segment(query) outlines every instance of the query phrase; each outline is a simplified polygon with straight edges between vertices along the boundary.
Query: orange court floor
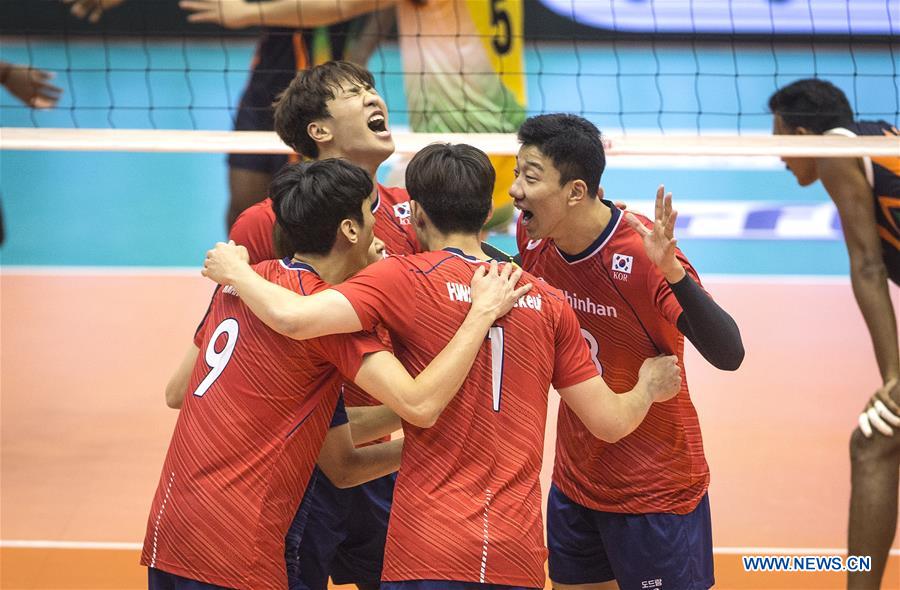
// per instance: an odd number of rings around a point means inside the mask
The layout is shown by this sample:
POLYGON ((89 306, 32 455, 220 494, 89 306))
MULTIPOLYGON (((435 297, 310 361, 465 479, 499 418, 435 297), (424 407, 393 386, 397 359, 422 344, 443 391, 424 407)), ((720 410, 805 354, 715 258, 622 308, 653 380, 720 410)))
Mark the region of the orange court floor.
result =
MULTIPOLYGON (((170 270, 17 269, 0 273, 0 438, 0 587, 28 589, 146 588, 146 571, 137 563, 148 511, 176 415, 163 404, 164 384, 186 349, 207 305, 213 286, 193 272, 170 270)), ((701 422, 712 479, 710 489, 718 589, 842 588, 845 575, 838 573, 744 573, 741 555, 832 555, 844 551, 849 488, 848 439, 862 405, 879 380, 869 339, 846 279, 711 277, 706 286, 740 324, 747 352, 743 367, 734 374, 711 369, 688 345, 687 375, 701 422)), ((900 552, 894 544, 883 588, 900 588, 900 552)), ((545 490, 551 465, 555 406, 549 418, 543 482, 545 490)))

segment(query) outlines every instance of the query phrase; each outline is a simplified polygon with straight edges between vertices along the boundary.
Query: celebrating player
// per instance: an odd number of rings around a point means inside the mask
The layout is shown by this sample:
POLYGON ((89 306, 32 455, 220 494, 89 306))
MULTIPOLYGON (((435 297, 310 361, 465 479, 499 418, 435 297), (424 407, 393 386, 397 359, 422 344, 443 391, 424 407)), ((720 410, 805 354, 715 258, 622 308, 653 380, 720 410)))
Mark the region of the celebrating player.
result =
MULTIPOLYGON (((183 382, 189 372, 188 391, 174 431, 150 514, 141 562, 149 567, 150 588, 180 587, 185 578, 202 584, 241 588, 284 588, 287 583, 282 545, 338 401, 342 377, 351 378, 410 422, 423 426, 433 423, 463 381, 490 327, 528 288, 513 289, 518 273, 497 273, 495 264, 485 277, 483 269, 472 278, 472 304, 454 336, 429 366, 412 378, 377 336, 368 333, 298 342, 276 335, 251 314, 231 289, 218 289, 175 381, 183 382)), ((289 167, 276 178, 272 191, 278 220, 295 252, 294 257, 260 263, 254 269, 302 297, 341 281, 366 265, 372 244, 371 179, 364 171, 339 159, 289 167)), ((357 450, 365 477, 379 476, 396 469, 399 449, 396 442, 357 450)))
MULTIPOLYGON (((852 486, 848 532, 849 555, 869 555, 873 557, 871 572, 849 572, 848 588, 879 588, 897 524, 898 502, 898 469, 900 465, 900 439, 893 430, 900 426, 900 359, 896 318, 889 291, 888 280, 900 285, 900 157, 833 158, 787 158, 781 158, 802 187, 820 180, 837 208, 850 260, 850 275, 853 292, 870 334, 883 384, 870 398, 859 417, 859 428, 853 432, 850 444, 852 486)), ((769 107, 773 114, 775 134, 863 136, 896 136, 900 133, 886 122, 854 122, 852 109, 844 93, 830 82, 816 79, 794 81, 770 96, 769 107)))
MULTIPOLYGON (((734 371, 744 358, 737 324, 704 291, 695 272, 672 237, 676 216, 661 186, 657 192, 655 222, 620 210, 604 199, 600 181, 606 163, 599 130, 590 122, 575 115, 553 114, 529 118, 520 129, 516 181, 509 191, 521 212, 517 236, 523 269, 562 290, 574 310, 598 370, 612 389, 624 390, 636 383, 643 358, 660 354, 676 355, 682 368, 685 335, 712 365, 734 371)), ((668 402, 652 406, 647 418, 635 432, 612 445, 595 439, 569 406, 559 408, 556 458, 548 506, 549 573, 555 588, 640 588, 647 580, 662 581, 662 586, 687 590, 706 589, 713 584, 712 544, 707 490, 709 479, 697 416, 684 379, 679 394, 668 402)))
MULTIPOLYGON (((382 589, 481 588, 484 584, 542 589, 545 578, 539 478, 548 391, 551 383, 592 433, 612 442, 628 434, 641 422, 651 404, 676 394, 680 386, 680 372, 672 356, 645 360, 639 380, 627 394, 615 395, 598 375, 563 292, 536 282, 531 293, 518 301, 515 308, 493 326, 462 388, 432 429, 422 429, 404 419, 405 448, 394 497, 385 556, 382 589)), ((386 258, 332 289, 305 299, 262 278, 243 261, 237 247, 219 243, 208 255, 203 273, 219 282, 233 287, 260 318, 279 332, 298 339, 371 328, 381 322, 389 330, 399 357, 414 373, 425 366, 451 336, 451 328, 465 312, 470 296, 465 284, 472 272, 486 264, 478 234, 491 208, 494 172, 486 155, 472 146, 437 144, 426 147, 413 158, 407 170, 413 224, 426 253, 386 258)))
MULTIPOLYGON (((304 0, 273 0, 268 2, 207 0, 181 0, 180 6, 191 13, 189 21, 220 24, 232 28, 255 26, 313 27, 340 22, 357 15, 396 6, 398 38, 412 131, 423 133, 466 132, 489 133, 514 132, 525 118, 526 83, 524 63, 523 0, 486 1, 482 0, 346 0, 339 2, 312 2, 304 0)), ((497 156, 491 158, 500 180, 494 195, 495 207, 489 225, 493 227, 507 225, 513 212, 505 187, 511 182, 515 159, 511 156, 497 156)))
MULTIPOLYGON (((299 72, 279 99, 275 109, 275 127, 283 141, 304 157, 312 159, 342 158, 362 167, 374 181, 377 169, 394 151, 387 108, 374 87, 374 80, 370 72, 351 62, 330 62, 299 72)), ((304 499, 303 509, 309 513, 304 537, 291 533, 287 546, 290 587, 296 590, 326 590, 329 575, 338 584, 354 583, 361 588, 377 588, 380 583, 385 541, 395 476, 389 475, 354 489, 339 489, 315 470, 312 477, 315 482, 304 499)), ((406 190, 375 184, 372 196, 375 236, 383 242, 386 254, 411 254, 418 251, 418 244, 409 219, 409 197, 406 190)), ((279 257, 274 238, 275 216, 270 198, 245 210, 232 227, 230 238, 248 249, 251 263, 279 257)), ((344 396, 351 419, 358 408, 370 407, 378 402, 351 385, 345 389, 344 396)), ((292 251, 288 245, 282 254, 292 251)))

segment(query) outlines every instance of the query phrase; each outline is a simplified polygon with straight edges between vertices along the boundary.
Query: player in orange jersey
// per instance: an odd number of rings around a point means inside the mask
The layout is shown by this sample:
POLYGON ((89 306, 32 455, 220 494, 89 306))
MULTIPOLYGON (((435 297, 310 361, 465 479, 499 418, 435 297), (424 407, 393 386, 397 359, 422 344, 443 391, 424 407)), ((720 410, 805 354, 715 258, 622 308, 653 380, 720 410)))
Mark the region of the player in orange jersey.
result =
MULTIPOLYGON (((387 589, 542 588, 545 580, 539 480, 548 389, 551 383, 592 433, 612 442, 628 434, 639 424, 654 401, 666 400, 680 388, 680 373, 672 356, 649 359, 643 365, 640 378, 626 394, 615 395, 600 378, 563 293, 538 281, 509 314, 493 326, 464 385, 431 429, 404 420, 405 443, 389 528, 382 587, 387 589)), ((261 278, 243 261, 241 249, 221 243, 208 253, 204 274, 234 288, 261 319, 280 332, 298 339, 370 328, 380 323, 388 328, 400 359, 415 374, 436 354, 469 304, 468 277, 487 263, 478 235, 490 208, 495 175, 486 154, 470 146, 434 144, 417 153, 407 168, 407 185, 412 198, 411 217, 420 243, 430 251, 412 256, 388 257, 329 291, 304 299, 261 278)))
MULTIPOLYGON (((837 208, 850 260, 850 276, 855 298, 869 330, 883 384, 869 399, 859 417, 859 428, 852 433, 850 445, 852 486, 848 532, 849 555, 868 555, 872 557, 872 571, 848 573, 848 587, 855 589, 879 588, 897 525, 900 454, 900 440, 895 431, 900 425, 900 359, 896 318, 889 291, 889 280, 900 285, 900 157, 852 158, 781 158, 802 187, 820 180, 837 208)), ((796 80, 770 96, 769 107, 773 114, 774 134, 865 136, 899 136, 898 130, 885 122, 854 122, 852 109, 844 93, 830 82, 817 79, 796 80)))

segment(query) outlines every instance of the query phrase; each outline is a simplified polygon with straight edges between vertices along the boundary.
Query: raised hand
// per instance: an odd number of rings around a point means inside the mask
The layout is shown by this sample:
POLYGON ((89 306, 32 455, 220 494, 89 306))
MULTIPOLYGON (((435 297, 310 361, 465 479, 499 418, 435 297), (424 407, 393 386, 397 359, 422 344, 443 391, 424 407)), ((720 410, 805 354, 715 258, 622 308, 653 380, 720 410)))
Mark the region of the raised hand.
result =
POLYGON ((491 261, 489 269, 481 264, 476 270, 471 281, 471 294, 472 308, 482 310, 496 319, 501 317, 510 311, 516 302, 531 289, 532 285, 529 283, 518 288, 515 287, 522 275, 522 269, 513 264, 505 264, 500 271, 497 261, 491 261))
POLYGON ((61 0, 66 4, 71 5, 70 13, 78 19, 86 19, 93 24, 98 23, 104 12, 123 3, 126 0, 61 0))
POLYGON ((233 29, 242 28, 262 24, 259 6, 254 3, 250 3, 243 0, 181 0, 178 6, 189 13, 187 20, 193 23, 210 23, 233 29))
POLYGON ((55 74, 51 72, 34 68, 4 63, 0 63, 0 82, 15 97, 28 106, 37 109, 46 109, 53 108, 57 103, 63 90, 49 82, 54 78, 55 74))
POLYGON ((655 205, 655 220, 652 230, 647 228, 630 212, 625 214, 625 220, 642 238, 647 255, 670 283, 679 282, 686 272, 676 256, 677 241, 674 237, 674 229, 678 211, 672 210, 672 194, 664 192, 664 186, 660 185, 657 191, 655 205))

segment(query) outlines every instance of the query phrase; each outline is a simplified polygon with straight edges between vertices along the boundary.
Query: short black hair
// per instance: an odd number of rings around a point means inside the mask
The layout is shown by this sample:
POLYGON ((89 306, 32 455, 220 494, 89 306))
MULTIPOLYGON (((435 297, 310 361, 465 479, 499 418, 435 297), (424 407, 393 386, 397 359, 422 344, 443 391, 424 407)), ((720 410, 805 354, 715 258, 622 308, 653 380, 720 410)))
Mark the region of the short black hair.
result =
POLYGON ((533 146, 550 159, 560 174, 560 186, 578 178, 586 183, 590 196, 595 196, 599 190, 600 180, 605 169, 605 153, 599 129, 585 118, 570 114, 545 114, 529 118, 523 123, 518 132, 518 139, 524 146, 533 146))
POLYGON ((436 143, 426 146, 411 159, 406 170, 406 186, 411 198, 420 204, 436 228, 443 233, 476 233, 480 231, 491 209, 496 173, 487 155, 479 149, 467 144, 436 143))
POLYGON ((821 134, 833 128, 850 126, 854 120, 854 113, 844 92, 829 81, 814 78, 798 80, 777 90, 769 99, 768 106, 771 112, 780 116, 786 125, 793 129, 802 127, 816 134, 821 134))
POLYGON ((306 129, 311 122, 329 117, 327 102, 334 99, 338 90, 346 83, 371 88, 375 85, 372 73, 362 67, 348 61, 330 61, 310 69, 299 71, 287 88, 279 95, 274 104, 274 128, 282 141, 303 156, 314 159, 319 157, 319 148, 306 129))
POLYGON ((276 175, 270 186, 270 193, 277 222, 281 228, 282 238, 295 252, 306 254, 327 254, 335 244, 337 232, 341 222, 349 218, 363 224, 362 204, 373 190, 373 183, 369 175, 362 169, 344 160, 333 159, 285 165, 276 175))

